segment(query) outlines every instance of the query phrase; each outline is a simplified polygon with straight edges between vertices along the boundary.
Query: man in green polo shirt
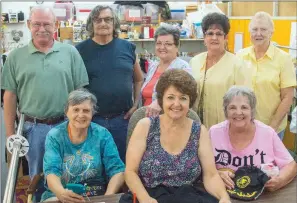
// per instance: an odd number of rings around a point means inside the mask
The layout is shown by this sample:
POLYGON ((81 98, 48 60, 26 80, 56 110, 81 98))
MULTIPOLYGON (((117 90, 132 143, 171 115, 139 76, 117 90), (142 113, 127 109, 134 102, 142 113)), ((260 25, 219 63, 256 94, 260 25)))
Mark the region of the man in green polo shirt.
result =
POLYGON ((75 89, 88 85, 88 77, 84 63, 79 53, 73 46, 55 41, 53 37, 56 29, 56 18, 51 8, 43 7, 32 8, 28 22, 28 27, 31 31, 32 39, 28 45, 11 51, 4 65, 2 76, 2 87, 5 91, 4 96, 4 118, 7 136, 15 135, 15 123, 17 107, 19 112, 25 114, 24 134, 28 139, 30 146, 29 151, 26 157, 28 161, 30 178, 42 171, 42 167, 44 151, 44 146, 46 135, 51 128, 64 120, 64 106, 67 100, 68 94, 75 89))

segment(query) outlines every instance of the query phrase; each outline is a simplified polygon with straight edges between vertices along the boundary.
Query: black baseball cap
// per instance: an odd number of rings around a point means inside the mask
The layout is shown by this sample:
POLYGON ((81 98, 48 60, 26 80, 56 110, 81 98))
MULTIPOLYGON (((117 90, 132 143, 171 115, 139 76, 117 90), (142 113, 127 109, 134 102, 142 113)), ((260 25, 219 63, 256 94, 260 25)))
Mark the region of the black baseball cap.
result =
POLYGON ((263 192, 265 183, 269 180, 269 177, 260 169, 256 167, 252 166, 245 166, 237 169, 235 173, 235 178, 234 176, 233 180, 235 184, 234 189, 231 190, 227 189, 227 191, 229 194, 231 198, 247 201, 256 200, 262 193, 263 192))

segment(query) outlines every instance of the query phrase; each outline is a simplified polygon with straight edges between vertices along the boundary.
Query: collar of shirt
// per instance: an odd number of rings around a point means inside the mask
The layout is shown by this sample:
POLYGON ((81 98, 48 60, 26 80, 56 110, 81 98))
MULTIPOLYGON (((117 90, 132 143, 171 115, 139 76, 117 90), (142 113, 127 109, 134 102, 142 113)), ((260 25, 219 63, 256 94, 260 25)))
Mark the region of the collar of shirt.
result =
MULTIPOLYGON (((273 46, 271 42, 268 48, 268 49, 265 54, 261 59, 265 57, 266 56, 272 60, 273 60, 274 55, 275 51, 275 49, 274 44, 273 46)), ((255 61, 257 61, 254 50, 254 46, 250 47, 250 49, 247 54, 255 61)))
MULTIPOLYGON (((40 52, 34 45, 32 39, 29 43, 28 47, 30 55, 31 54, 36 53, 36 52, 40 52)), ((59 42, 55 41, 54 42, 54 43, 52 47, 48 53, 54 52, 58 52, 60 48, 60 46, 59 42)))

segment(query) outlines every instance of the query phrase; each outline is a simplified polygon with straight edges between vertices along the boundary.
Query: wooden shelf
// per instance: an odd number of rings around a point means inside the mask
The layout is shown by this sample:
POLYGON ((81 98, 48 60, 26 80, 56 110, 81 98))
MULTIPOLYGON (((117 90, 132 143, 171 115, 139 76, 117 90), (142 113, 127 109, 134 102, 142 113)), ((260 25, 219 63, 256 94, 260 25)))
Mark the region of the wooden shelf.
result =
POLYGON ((165 23, 170 22, 168 23, 172 22, 181 23, 184 21, 182 20, 168 20, 164 21, 160 21, 165 23))
MULTIPOLYGON (((128 41, 133 42, 152 42, 156 41, 152 38, 148 39, 137 39, 139 40, 133 39, 127 39, 128 41)), ((181 42, 186 41, 202 41, 205 39, 198 39, 194 38, 192 39, 180 39, 181 42)))
MULTIPOLYGON (((160 22, 168 23, 181 23, 184 21, 182 20, 165 20, 167 21, 162 21, 160 22)), ((141 22, 134 22, 126 21, 122 20, 121 22, 120 20, 120 24, 129 24, 133 23, 137 25, 141 24, 141 22)), ((150 24, 158 24, 159 22, 158 20, 152 20, 150 24)))
POLYGON ((24 21, 19 21, 21 22, 11 23, 7 22, 3 22, 2 25, 6 25, 19 24, 24 24, 26 22, 24 21))
MULTIPOLYGON (((122 20, 121 19, 120 24, 130 24, 134 23, 133 24, 139 25, 142 23, 138 21, 135 22, 122 20)), ((153 20, 152 19, 151 24, 158 24, 158 20, 153 20)))

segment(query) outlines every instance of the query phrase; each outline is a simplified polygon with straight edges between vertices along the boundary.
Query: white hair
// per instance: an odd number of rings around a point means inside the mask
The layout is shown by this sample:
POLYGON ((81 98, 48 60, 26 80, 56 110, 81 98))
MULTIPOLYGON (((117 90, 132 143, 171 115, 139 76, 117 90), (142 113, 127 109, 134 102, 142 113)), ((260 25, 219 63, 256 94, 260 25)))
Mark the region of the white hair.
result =
POLYGON ((274 32, 274 23, 270 14, 266 12, 262 11, 258 12, 252 17, 252 18, 249 25, 249 30, 251 33, 251 27, 254 21, 259 19, 264 20, 269 24, 270 30, 272 32, 274 32))
POLYGON ((52 7, 41 5, 37 6, 35 6, 30 10, 29 19, 30 21, 31 19, 31 18, 34 12, 39 11, 48 12, 52 14, 54 21, 55 23, 56 21, 56 16, 52 7))

